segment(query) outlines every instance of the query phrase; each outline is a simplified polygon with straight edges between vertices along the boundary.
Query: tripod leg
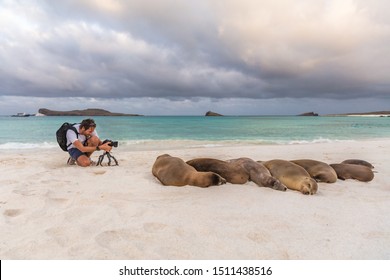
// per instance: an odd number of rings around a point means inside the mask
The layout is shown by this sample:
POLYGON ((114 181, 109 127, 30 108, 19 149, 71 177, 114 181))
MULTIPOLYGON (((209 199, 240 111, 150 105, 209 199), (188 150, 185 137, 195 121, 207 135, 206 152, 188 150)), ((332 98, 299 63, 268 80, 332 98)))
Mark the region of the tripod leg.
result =
POLYGON ((114 161, 116 166, 120 165, 118 163, 118 162, 115 157, 112 157, 114 161))
POLYGON ((107 153, 103 153, 103 154, 99 156, 98 160, 97 165, 101 165, 102 167, 102 163, 104 159, 104 157, 106 154, 107 153))
POLYGON ((108 152, 109 164, 111 167, 111 161, 113 160, 115 162, 115 166, 119 165, 118 164, 118 163, 115 157, 113 156, 109 153, 108 152))
POLYGON ((111 157, 110 153, 107 153, 108 161, 108 166, 112 165, 111 164, 111 157))
POLYGON ((97 163, 97 165, 101 165, 101 156, 99 156, 97 163))

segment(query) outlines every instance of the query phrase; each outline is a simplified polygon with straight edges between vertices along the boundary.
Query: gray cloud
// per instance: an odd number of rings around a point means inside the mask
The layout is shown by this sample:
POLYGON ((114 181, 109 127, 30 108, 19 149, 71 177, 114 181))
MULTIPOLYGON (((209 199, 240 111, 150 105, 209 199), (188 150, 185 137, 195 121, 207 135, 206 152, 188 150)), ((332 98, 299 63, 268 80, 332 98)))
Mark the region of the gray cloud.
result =
POLYGON ((307 98, 347 99, 376 97, 386 100, 389 96, 390 65, 389 61, 390 25, 388 4, 383 1, 315 1, 303 0, 291 2, 286 0, 272 1, 212 1, 94 1, 90 0, 68 1, 2 1, 0 8, 0 96, 105 98, 115 100, 123 98, 165 98, 181 100, 197 98, 248 98, 252 99, 307 98))

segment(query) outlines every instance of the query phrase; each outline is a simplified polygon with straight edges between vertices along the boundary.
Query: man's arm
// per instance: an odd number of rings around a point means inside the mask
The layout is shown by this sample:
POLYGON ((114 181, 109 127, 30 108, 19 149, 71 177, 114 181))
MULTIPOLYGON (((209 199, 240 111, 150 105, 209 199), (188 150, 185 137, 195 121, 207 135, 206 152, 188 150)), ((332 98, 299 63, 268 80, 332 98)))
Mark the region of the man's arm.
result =
MULTIPOLYGON (((91 146, 85 146, 78 140, 77 140, 73 142, 73 144, 76 148, 82 152, 93 152, 97 150, 97 147, 91 146)), ((98 148, 101 150, 107 151, 107 152, 111 151, 112 147, 108 145, 110 144, 109 143, 101 144, 103 142, 99 141, 99 143, 98 148)))
POLYGON ((82 152, 94 152, 96 149, 96 147, 89 146, 85 146, 78 140, 77 140, 73 142, 73 144, 76 148, 82 152))

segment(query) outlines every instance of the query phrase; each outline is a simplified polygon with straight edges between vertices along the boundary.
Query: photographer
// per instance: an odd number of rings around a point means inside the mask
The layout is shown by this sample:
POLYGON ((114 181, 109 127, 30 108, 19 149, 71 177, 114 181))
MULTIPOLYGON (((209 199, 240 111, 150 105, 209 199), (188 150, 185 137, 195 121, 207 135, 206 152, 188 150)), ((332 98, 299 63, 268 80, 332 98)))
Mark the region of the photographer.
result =
POLYGON ((112 149, 111 142, 107 142, 103 143, 99 138, 97 132, 95 131, 96 125, 93 119, 85 119, 79 124, 75 124, 73 127, 77 130, 78 134, 74 131, 72 129, 68 129, 66 133, 67 143, 68 148, 67 148, 70 158, 67 163, 71 165, 76 163, 80 166, 85 167, 95 164, 90 158, 90 157, 94 151, 99 150, 103 150, 109 153, 112 149))

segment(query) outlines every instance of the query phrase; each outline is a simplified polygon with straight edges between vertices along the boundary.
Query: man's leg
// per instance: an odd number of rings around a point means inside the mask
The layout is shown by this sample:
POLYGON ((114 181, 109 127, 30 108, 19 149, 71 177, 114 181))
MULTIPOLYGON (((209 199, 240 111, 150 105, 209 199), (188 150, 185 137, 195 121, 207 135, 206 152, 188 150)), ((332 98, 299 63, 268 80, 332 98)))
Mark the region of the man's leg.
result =
POLYGON ((77 160, 78 165, 84 167, 90 166, 91 165, 91 161, 89 157, 84 154, 80 156, 79 156, 77 160))
POLYGON ((90 165, 91 165, 91 161, 89 157, 87 155, 76 148, 73 148, 68 151, 71 157, 76 160, 76 161, 79 166, 86 167, 90 165))
MULTIPOLYGON (((92 147, 97 147, 99 145, 100 141, 98 137, 94 136, 93 136, 89 138, 86 143, 85 146, 92 147)), ((93 152, 87 152, 84 154, 88 157, 90 157, 91 156, 93 152)))

